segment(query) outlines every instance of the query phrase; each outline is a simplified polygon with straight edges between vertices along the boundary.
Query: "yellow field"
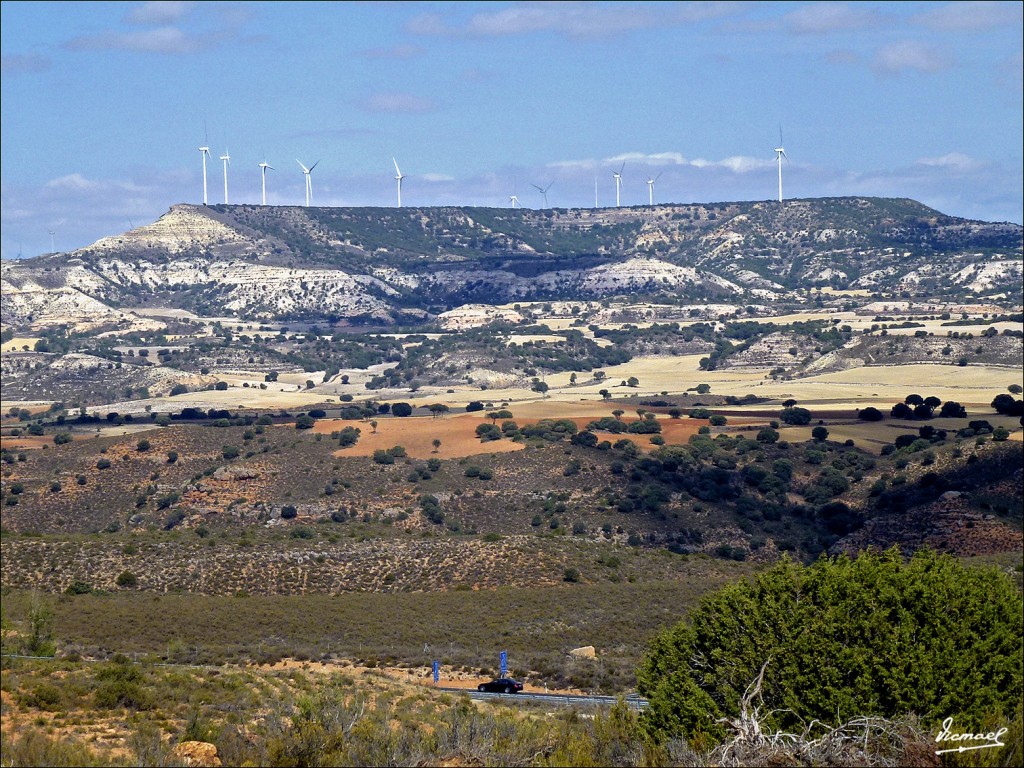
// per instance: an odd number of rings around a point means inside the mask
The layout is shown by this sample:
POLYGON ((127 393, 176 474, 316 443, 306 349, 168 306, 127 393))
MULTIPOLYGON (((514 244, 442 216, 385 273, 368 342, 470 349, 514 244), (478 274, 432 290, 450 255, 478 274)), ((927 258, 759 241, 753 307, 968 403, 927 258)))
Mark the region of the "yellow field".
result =
POLYGON ((2 351, 6 352, 25 351, 22 347, 27 347, 29 351, 33 350, 36 343, 40 337, 15 337, 3 345, 2 351))

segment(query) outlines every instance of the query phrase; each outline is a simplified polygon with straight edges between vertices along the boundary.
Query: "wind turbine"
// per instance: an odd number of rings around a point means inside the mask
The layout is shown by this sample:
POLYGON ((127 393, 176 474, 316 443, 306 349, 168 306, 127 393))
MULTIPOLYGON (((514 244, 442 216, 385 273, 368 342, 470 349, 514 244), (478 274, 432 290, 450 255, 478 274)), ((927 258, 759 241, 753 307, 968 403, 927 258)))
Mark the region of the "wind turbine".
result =
POLYGON ((553 184, 551 181, 545 189, 535 184, 531 185, 536 189, 543 195, 545 208, 548 206, 547 192, 553 184))
POLYGON ((649 188, 649 205, 653 206, 653 189, 655 181, 662 175, 663 171, 656 176, 652 178, 649 177, 646 183, 648 184, 649 188))
POLYGON ((258 165, 261 169, 262 181, 262 205, 266 206, 266 170, 276 170, 265 161, 258 165))
POLYGON ((623 162, 619 172, 613 172, 613 177, 615 178, 616 190, 616 207, 620 207, 620 196, 621 182, 622 172, 624 169, 624 162, 623 162))
POLYGON ((229 202, 228 191, 228 166, 230 162, 230 158, 228 150, 225 150, 225 155, 219 157, 223 161, 224 173, 224 200, 226 206, 229 202))
POLYGON ((778 169, 779 202, 781 206, 783 202, 782 173, 782 159, 785 158, 788 163, 788 158, 782 145, 782 132, 780 126, 780 146, 775 149, 777 155, 778 169))
POLYGON ((509 198, 510 203, 512 208, 515 209, 516 207, 521 205, 517 196, 516 191, 516 186, 514 181, 514 185, 513 194, 509 198))
POLYGON ((319 162, 319 160, 308 168, 297 159, 297 162, 303 170, 305 176, 306 196, 306 207, 309 207, 311 202, 312 194, 311 174, 313 170, 319 162))
POLYGON ((402 180, 406 177, 401 172, 397 163, 397 161, 393 156, 393 163, 396 170, 396 176, 394 177, 397 182, 398 203, 398 207, 402 207, 401 196, 402 180))
POLYGON ((210 153, 209 147, 204 145, 198 148, 201 153, 203 166, 203 204, 208 205, 207 180, 207 169, 206 160, 210 153))

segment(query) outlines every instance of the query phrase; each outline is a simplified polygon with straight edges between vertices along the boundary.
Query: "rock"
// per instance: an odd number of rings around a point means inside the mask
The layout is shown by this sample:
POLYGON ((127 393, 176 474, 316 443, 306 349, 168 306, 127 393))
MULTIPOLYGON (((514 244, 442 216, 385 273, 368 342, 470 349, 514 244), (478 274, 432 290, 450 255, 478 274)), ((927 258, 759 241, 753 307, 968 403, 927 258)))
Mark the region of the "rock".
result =
POLYGON ((185 741, 174 746, 173 753, 186 766, 195 766, 201 768, 217 768, 222 765, 215 745, 210 743, 197 741, 185 741))
POLYGON ((579 658, 596 659, 596 651, 595 647, 591 645, 592 646, 586 646, 573 649, 569 651, 569 655, 575 658, 579 658))
POLYGON ((223 481, 234 481, 258 478, 260 473, 251 468, 245 467, 220 467, 214 472, 212 476, 214 480, 223 481))
POLYGON ((961 496, 961 492, 957 491, 948 491, 944 493, 940 498, 944 500, 950 500, 958 498, 961 496))

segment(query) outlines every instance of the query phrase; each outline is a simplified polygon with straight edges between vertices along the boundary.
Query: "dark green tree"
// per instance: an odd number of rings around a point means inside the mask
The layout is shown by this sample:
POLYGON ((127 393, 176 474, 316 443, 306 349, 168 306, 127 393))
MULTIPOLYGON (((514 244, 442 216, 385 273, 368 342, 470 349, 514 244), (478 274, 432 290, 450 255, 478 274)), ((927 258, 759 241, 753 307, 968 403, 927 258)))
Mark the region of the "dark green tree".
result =
POLYGON ((968 567, 955 558, 921 549, 907 563, 896 547, 884 553, 865 552, 856 558, 822 558, 806 568, 787 559, 749 581, 732 584, 705 598, 689 618, 655 637, 637 672, 639 691, 650 700, 643 718, 650 734, 660 739, 681 735, 708 744, 725 736, 720 718, 737 716, 741 696, 767 662, 762 690, 766 726, 798 730, 811 719, 837 724, 858 716, 896 717, 914 712, 928 728, 951 716, 963 732, 980 729, 983 720, 996 716, 1009 720, 1018 714, 1024 692, 1024 646, 1020 590, 1009 576, 995 568, 968 567))

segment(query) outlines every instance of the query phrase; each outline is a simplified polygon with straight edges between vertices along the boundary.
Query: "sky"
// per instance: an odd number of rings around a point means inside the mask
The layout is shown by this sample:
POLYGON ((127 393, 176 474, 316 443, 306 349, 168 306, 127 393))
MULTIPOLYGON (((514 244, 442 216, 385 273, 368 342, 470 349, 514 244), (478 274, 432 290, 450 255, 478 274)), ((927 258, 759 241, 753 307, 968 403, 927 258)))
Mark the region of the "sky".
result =
POLYGON ((612 206, 616 201, 615 172, 622 170, 620 203, 636 205, 655 203, 697 203, 775 199, 779 193, 775 147, 784 146, 784 197, 863 195, 912 198, 948 214, 987 221, 1024 222, 1022 2, 956 2, 520 2, 1 2, 2 56, 0 87, 0 255, 5 258, 69 251, 155 220, 176 203, 203 203, 202 145, 207 145, 208 203, 224 203, 224 154, 228 154, 229 203, 261 203, 261 162, 265 162, 268 205, 304 205, 306 184, 299 161, 310 167, 314 206, 396 206, 395 158, 402 172, 402 204, 508 207, 513 194, 524 207, 550 207, 612 206))

